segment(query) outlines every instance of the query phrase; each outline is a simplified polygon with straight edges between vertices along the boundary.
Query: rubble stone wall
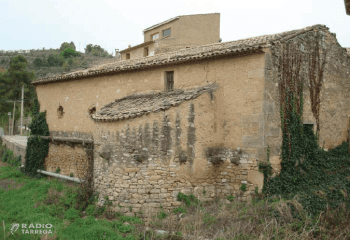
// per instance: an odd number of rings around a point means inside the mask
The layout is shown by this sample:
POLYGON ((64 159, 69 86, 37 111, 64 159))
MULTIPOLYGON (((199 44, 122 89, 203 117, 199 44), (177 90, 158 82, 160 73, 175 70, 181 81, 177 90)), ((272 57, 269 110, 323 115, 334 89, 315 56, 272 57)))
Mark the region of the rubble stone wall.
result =
MULTIPOLYGON (((350 57, 345 48, 342 48, 333 34, 328 32, 323 32, 323 38, 322 51, 328 51, 320 95, 320 129, 319 144, 326 149, 331 149, 347 140, 347 131, 349 127, 350 107, 350 88, 348 87, 350 78, 350 57)), ((280 149, 282 142, 281 125, 277 70, 273 67, 273 62, 280 53, 279 45, 274 49, 275 57, 270 50, 266 50, 266 56, 265 101, 271 104, 270 111, 265 111, 266 115, 266 145, 270 147, 270 161, 276 170, 280 171, 280 149)), ((311 103, 309 87, 308 70, 308 66, 303 63, 304 74, 304 91, 303 124, 314 124, 314 132, 316 132, 316 120, 311 109, 311 103)), ((292 41, 300 47, 305 46, 305 51, 308 50, 305 41, 308 37, 312 38, 315 32, 311 32, 300 36, 292 41)))
POLYGON ((214 132, 215 121, 208 121, 215 116, 215 103, 212 99, 214 93, 204 93, 197 98, 164 111, 131 119, 127 121, 107 122, 96 122, 94 166, 94 187, 100 194, 100 204, 104 203, 105 195, 112 201, 115 211, 120 211, 130 216, 139 215, 147 221, 161 206, 167 211, 182 205, 176 198, 178 193, 193 194, 201 200, 212 200, 216 197, 222 198, 232 194, 242 199, 250 198, 256 187, 261 189, 263 180, 262 173, 258 172, 257 161, 242 149, 231 149, 221 142, 216 142, 211 136, 214 132), (242 193, 239 189, 242 184, 247 184, 247 191, 242 193))

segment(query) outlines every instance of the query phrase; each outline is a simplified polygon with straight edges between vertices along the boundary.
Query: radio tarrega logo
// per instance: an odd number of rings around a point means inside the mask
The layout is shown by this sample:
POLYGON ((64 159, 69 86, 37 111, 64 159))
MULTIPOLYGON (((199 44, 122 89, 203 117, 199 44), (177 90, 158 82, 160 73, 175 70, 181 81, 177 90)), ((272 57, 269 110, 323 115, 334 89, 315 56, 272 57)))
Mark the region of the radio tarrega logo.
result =
POLYGON ((10 230, 13 235, 14 235, 17 230, 21 227, 22 234, 52 234, 52 230, 50 229, 54 226, 51 224, 41 224, 35 223, 37 224, 30 223, 29 226, 26 224, 12 223, 10 230))
POLYGON ((12 223, 11 228, 10 228, 12 235, 14 231, 15 233, 18 229, 20 225, 18 224, 20 223, 12 223))

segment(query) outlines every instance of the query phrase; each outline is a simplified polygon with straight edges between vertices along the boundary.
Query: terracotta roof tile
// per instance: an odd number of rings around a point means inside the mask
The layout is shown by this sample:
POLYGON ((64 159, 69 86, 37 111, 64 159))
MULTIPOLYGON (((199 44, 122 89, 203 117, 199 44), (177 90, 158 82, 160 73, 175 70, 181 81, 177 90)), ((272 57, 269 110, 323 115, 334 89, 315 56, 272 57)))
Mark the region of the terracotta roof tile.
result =
POLYGON ((213 84, 212 84, 192 89, 184 91, 185 90, 176 90, 169 92, 165 92, 142 94, 133 94, 117 100, 106 105, 93 115, 92 113, 92 118, 97 121, 115 121, 132 118, 138 117, 147 114, 162 111, 168 110, 169 108, 177 106, 184 102, 184 101, 194 99, 204 93, 213 91, 217 89, 217 85, 213 84))
POLYGON ((179 64, 191 61, 197 61, 195 60, 223 57, 229 55, 233 55, 256 52, 262 52, 262 48, 269 47, 273 44, 277 44, 286 41, 304 33, 318 29, 321 30, 329 30, 326 26, 319 24, 297 30, 289 31, 276 34, 267 35, 227 42, 201 46, 168 53, 155 55, 137 59, 122 61, 95 66, 88 69, 77 71, 70 73, 43 78, 32 82, 34 85, 60 81, 99 75, 104 74, 108 74, 120 72, 137 70, 159 66, 174 64, 179 64))

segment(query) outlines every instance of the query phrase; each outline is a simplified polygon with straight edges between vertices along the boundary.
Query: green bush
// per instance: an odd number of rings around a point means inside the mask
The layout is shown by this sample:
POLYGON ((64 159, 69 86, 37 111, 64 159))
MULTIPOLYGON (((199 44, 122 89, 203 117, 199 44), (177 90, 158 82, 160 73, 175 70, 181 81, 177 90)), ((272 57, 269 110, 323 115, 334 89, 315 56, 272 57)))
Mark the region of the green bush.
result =
POLYGON ((60 167, 58 167, 55 172, 58 173, 60 173, 60 167))
POLYGON ((71 220, 73 221, 79 218, 80 217, 79 215, 79 211, 73 208, 71 208, 67 210, 64 215, 65 219, 71 220))
POLYGON ((244 192, 247 190, 247 185, 243 183, 240 187, 240 190, 244 192))
POLYGON ((180 213, 186 213, 186 209, 183 207, 180 207, 173 209, 173 211, 175 214, 180 213))
POLYGON ((69 48, 65 49, 65 50, 61 52, 61 57, 62 55, 65 59, 78 56, 79 55, 78 52, 77 53, 74 49, 70 48, 69 48))
POLYGON ((167 217, 167 213, 163 212, 165 211, 160 211, 162 212, 159 212, 157 216, 159 219, 163 219, 167 217))
POLYGON ((231 203, 234 199, 234 196, 233 195, 229 195, 228 197, 227 195, 227 201, 228 199, 231 203))
POLYGON ((86 209, 86 214, 89 216, 93 216, 95 212, 96 208, 96 206, 92 204, 90 206, 89 204, 87 208, 86 209))

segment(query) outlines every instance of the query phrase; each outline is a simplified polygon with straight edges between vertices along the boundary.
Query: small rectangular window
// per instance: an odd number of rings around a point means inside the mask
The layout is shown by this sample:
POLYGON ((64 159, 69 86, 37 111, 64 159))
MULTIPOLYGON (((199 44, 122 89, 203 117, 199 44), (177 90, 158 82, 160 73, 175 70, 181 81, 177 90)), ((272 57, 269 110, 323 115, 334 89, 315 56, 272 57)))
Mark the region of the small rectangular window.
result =
POLYGON ((130 58, 130 53, 126 53, 126 60, 129 60, 130 58))
POLYGON ((165 87, 166 91, 170 91, 174 89, 174 71, 168 71, 166 72, 165 73, 165 87))
POLYGON ((170 29, 163 30, 163 37, 170 36, 171 34, 171 29, 169 28, 170 29))
POLYGON ((159 38, 159 33, 158 33, 151 35, 151 40, 155 40, 159 38))
POLYGON ((144 47, 144 57, 147 57, 149 54, 149 50, 147 46, 145 49, 144 47))

